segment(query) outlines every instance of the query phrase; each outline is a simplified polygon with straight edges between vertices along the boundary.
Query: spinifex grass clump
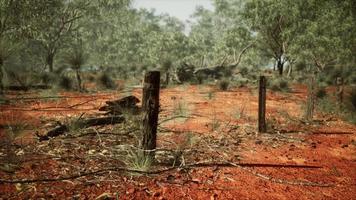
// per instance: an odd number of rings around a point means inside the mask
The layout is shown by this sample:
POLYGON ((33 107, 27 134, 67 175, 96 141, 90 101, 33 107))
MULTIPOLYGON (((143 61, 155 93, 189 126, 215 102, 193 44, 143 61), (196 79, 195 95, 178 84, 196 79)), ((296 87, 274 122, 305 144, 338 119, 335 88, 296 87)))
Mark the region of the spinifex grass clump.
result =
POLYGON ((229 87, 230 83, 230 81, 225 79, 220 81, 219 81, 218 85, 220 90, 227 91, 229 87))
POLYGON ((131 149, 127 149, 127 153, 123 161, 128 169, 133 170, 144 171, 148 171, 150 168, 153 162, 152 157, 149 156, 144 152, 145 151, 138 148, 129 148, 131 149))

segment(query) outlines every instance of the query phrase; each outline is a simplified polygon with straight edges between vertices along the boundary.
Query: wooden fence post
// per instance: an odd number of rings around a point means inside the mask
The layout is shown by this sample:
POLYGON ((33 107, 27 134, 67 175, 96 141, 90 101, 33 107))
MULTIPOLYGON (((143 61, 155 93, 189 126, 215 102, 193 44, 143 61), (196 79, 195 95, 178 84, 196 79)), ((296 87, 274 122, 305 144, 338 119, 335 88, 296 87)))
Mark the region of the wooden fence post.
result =
POLYGON ((156 139, 158 119, 159 105, 159 100, 160 78, 160 71, 150 71, 145 74, 143 89, 142 103, 143 115, 142 122, 143 124, 142 129, 143 133, 142 148, 146 152, 143 154, 150 156, 153 160, 155 154, 154 150, 156 149, 156 139))
POLYGON ((258 117, 258 132, 261 133, 265 132, 267 131, 266 124, 265 116, 266 110, 266 80, 265 76, 260 76, 259 85, 259 98, 258 117))

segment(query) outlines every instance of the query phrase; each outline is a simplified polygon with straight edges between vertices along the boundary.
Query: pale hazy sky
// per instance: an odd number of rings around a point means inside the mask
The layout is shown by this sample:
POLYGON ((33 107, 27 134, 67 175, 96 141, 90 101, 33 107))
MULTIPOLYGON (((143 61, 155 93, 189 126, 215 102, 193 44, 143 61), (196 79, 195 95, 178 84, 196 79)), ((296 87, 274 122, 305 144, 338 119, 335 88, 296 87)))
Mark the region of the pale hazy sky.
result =
POLYGON ((209 9, 213 10, 213 6, 210 0, 134 0, 133 3, 133 7, 136 8, 144 8, 149 9, 153 8, 155 9, 157 14, 160 14, 167 13, 172 16, 174 16, 185 22, 185 21, 189 19, 190 15, 192 15, 196 7, 200 5, 208 9, 209 9))

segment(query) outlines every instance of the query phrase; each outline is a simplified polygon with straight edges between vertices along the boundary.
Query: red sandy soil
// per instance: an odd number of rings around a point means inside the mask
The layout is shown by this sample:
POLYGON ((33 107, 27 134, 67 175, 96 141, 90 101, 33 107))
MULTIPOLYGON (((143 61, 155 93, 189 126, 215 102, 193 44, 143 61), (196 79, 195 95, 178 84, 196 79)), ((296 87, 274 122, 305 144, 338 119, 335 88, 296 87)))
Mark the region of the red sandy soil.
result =
MULTIPOLYGON (((158 148, 181 148, 193 151, 184 157, 185 165, 197 162, 228 163, 270 164, 271 165, 239 166, 212 165, 187 168, 179 168, 152 175, 140 175, 114 171, 107 171, 74 179, 50 182, 39 182, 22 184, 0 183, 0 199, 95 199, 101 195, 100 199, 185 199, 351 199, 356 199, 356 126, 342 121, 335 116, 317 113, 315 122, 309 124, 302 121, 303 108, 306 98, 306 88, 301 85, 295 85, 290 93, 267 92, 267 115, 269 127, 268 133, 256 134, 257 106, 257 93, 255 88, 234 88, 228 91, 218 91, 214 86, 196 86, 184 85, 178 87, 162 89, 160 96, 161 109, 160 120, 171 118, 179 105, 188 118, 178 118, 163 123, 158 134, 158 148), (295 168, 287 165, 302 165, 315 166, 319 168, 295 168), (191 145, 183 144, 190 136, 197 141, 191 145)), ((13 173, 0 172, 0 180, 36 179, 66 177, 80 171, 90 172, 110 166, 122 166, 122 162, 109 156, 90 158, 91 154, 101 153, 105 155, 112 145, 117 145, 117 139, 103 137, 99 140, 94 136, 89 138, 69 140, 62 136, 42 143, 35 140, 35 132, 41 132, 50 121, 65 121, 85 113, 84 116, 99 115, 97 110, 105 101, 116 99, 128 94, 124 92, 104 92, 93 94, 83 94, 68 92, 58 94, 67 97, 52 100, 26 99, 11 101, 9 105, 1 105, 0 124, 4 127, 19 124, 25 124, 27 129, 14 140, 18 148, 15 152, 24 151, 16 160, 20 167, 13 173), (66 149, 56 153, 57 148, 66 149), (60 157, 52 159, 47 156, 60 157)), ((9 94, 9 98, 34 97, 36 93, 28 94, 9 94)), ((141 99, 141 89, 135 89, 130 93, 141 99)), ((1 140, 6 140, 4 129, 0 129, 1 140)), ((2 163, 6 158, 3 153, 0 158, 2 163)))

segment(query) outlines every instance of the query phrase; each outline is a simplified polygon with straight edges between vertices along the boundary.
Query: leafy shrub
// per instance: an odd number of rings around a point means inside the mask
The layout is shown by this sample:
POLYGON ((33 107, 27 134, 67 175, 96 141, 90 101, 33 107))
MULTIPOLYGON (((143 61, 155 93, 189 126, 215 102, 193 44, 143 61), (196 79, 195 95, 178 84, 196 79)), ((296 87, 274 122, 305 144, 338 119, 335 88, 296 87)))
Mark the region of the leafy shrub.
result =
POLYGON ((60 76, 58 85, 59 85, 60 88, 67 90, 72 90, 73 88, 73 81, 70 77, 63 75, 61 76, 60 76))
POLYGON ((228 90, 230 83, 230 81, 226 80, 222 80, 218 82, 219 89, 224 91, 228 90))
POLYGON ((243 76, 245 76, 249 73, 249 69, 246 67, 241 67, 239 71, 241 72, 239 73, 243 76))
POLYGON ((178 67, 177 70, 177 75, 179 79, 179 81, 184 82, 190 81, 194 80, 194 73, 195 67, 192 65, 185 63, 184 63, 178 67))
POLYGON ((100 85, 106 88, 107 89, 115 89, 117 86, 113 79, 106 73, 103 73, 99 78, 98 80, 100 85))
POLYGON ((46 85, 47 85, 51 83, 55 82, 56 78, 54 74, 45 72, 41 74, 40 73, 40 78, 42 83, 46 85))
POLYGON ((319 99, 326 97, 327 95, 325 87, 319 87, 317 91, 316 92, 316 97, 319 99))
POLYGON ((164 72, 169 71, 169 70, 172 66, 172 64, 173 64, 171 60, 167 59, 163 61, 162 65, 162 69, 164 72))
POLYGON ((287 81, 282 79, 281 81, 280 79, 279 86, 282 90, 285 90, 289 88, 289 85, 287 81))
POLYGON ((268 81, 268 86, 271 90, 276 91, 288 91, 289 89, 289 85, 287 80, 281 79, 277 79, 273 80, 270 84, 268 81))

